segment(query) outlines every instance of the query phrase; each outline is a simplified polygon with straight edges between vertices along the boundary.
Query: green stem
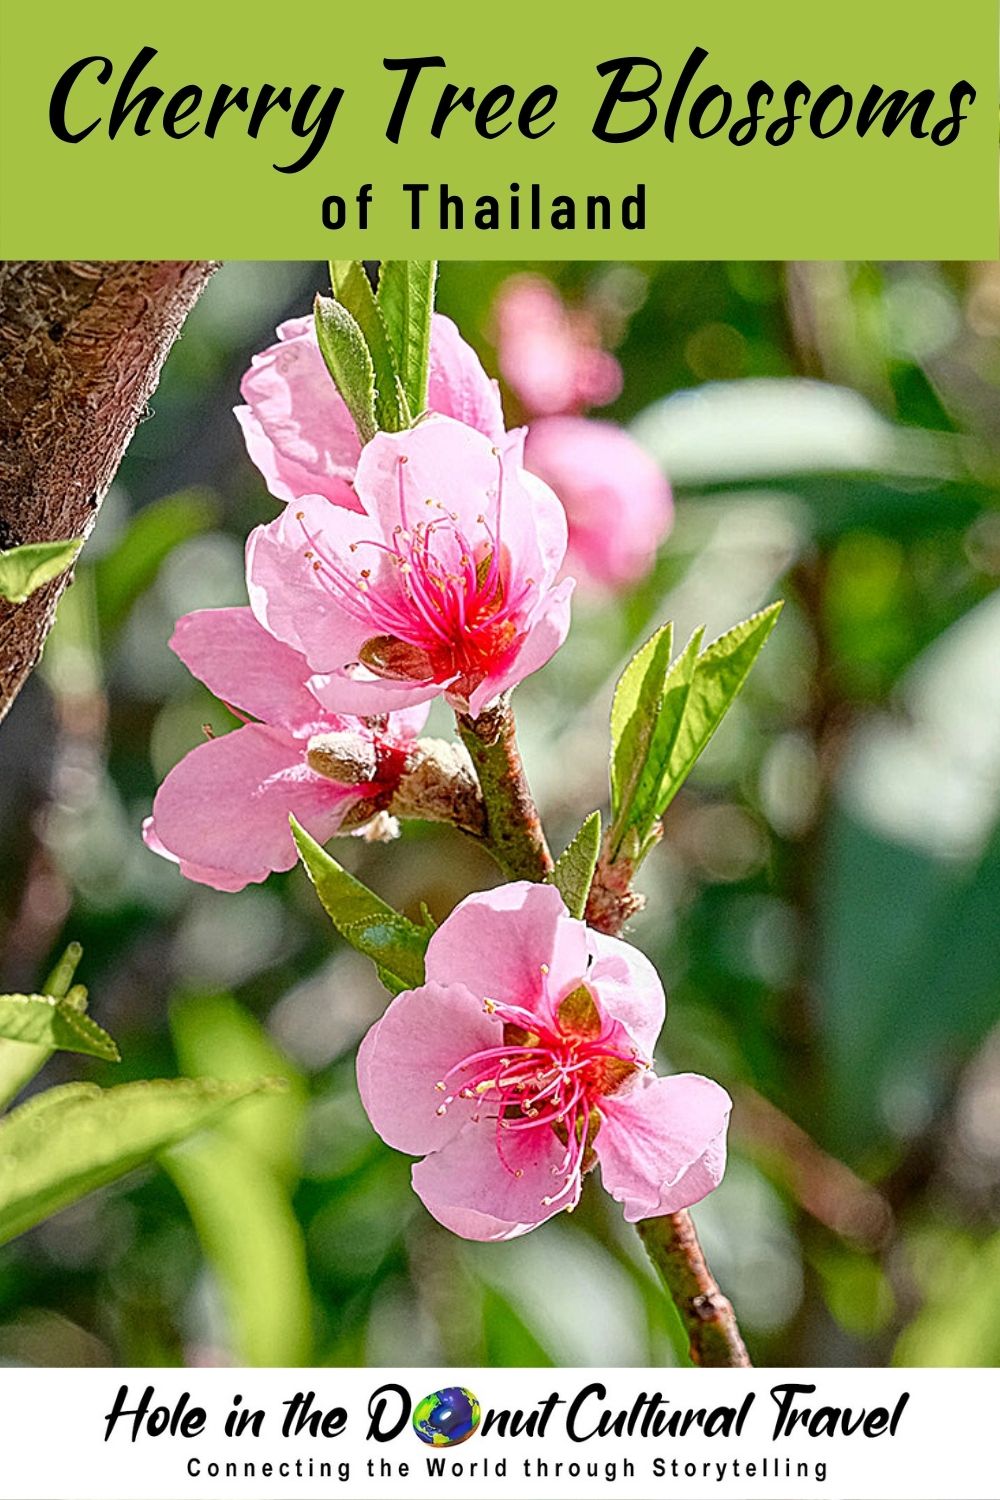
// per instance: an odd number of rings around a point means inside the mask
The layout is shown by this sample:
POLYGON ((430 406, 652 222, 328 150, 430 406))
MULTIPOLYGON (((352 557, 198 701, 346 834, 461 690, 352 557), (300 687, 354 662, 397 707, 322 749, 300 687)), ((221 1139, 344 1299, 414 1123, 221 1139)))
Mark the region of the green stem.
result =
POLYGON ((507 877, 511 879, 543 880, 554 867, 536 806, 529 789, 517 743, 514 716, 508 700, 502 699, 474 719, 466 715, 457 715, 458 730, 476 769, 482 791, 486 814, 485 846, 507 877))
POLYGON ((674 1301, 687 1333, 693 1362, 703 1367, 747 1367, 751 1365, 731 1304, 720 1290, 708 1267, 689 1213, 683 1212, 640 1220, 637 1230, 652 1261, 674 1301))

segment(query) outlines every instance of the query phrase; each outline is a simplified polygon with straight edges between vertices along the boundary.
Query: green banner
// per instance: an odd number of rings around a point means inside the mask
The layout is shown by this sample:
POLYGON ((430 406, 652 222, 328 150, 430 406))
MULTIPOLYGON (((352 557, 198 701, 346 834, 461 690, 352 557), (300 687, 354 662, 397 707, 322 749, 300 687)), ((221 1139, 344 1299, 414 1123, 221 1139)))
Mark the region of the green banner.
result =
POLYGON ((168 7, 90 7, 60 0, 46 6, 5 6, 0 84, 4 258, 435 256, 477 258, 992 258, 997 252, 997 0, 968 0, 946 7, 919 0, 841 0, 828 8, 803 0, 641 0, 622 6, 547 6, 515 0, 490 8, 456 0, 346 8, 305 0, 291 6, 208 7, 203 0, 176 0, 168 7))

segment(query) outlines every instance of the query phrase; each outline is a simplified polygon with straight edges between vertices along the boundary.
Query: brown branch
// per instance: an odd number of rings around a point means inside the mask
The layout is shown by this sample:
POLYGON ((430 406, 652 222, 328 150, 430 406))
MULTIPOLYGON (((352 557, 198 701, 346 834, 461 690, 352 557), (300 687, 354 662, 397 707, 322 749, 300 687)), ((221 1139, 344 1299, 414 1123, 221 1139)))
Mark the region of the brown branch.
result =
MULTIPOLYGON (((552 870, 552 860, 517 747, 514 716, 508 702, 502 700, 474 720, 458 714, 458 727, 480 779, 487 816, 486 846, 509 878, 540 881, 552 870)), ((748 1366, 750 1362, 732 1308, 710 1274, 690 1216, 686 1211, 642 1220, 636 1227, 679 1310, 689 1336, 692 1361, 701 1366, 748 1366)), ((609 874, 612 865, 607 861, 600 894, 587 908, 588 923, 615 937, 642 903, 629 890, 634 866, 621 866, 622 884, 609 874)))
MULTIPOLYGON (((86 537, 159 376, 164 359, 214 267, 212 262, 129 261, 109 262, 0 262, 0 550, 32 542, 86 537)), ((21 606, 0 600, 0 716, 2 720, 39 657, 61 593, 70 578, 68 574, 42 587, 21 606)))
POLYGON ((457 715, 458 729, 478 775, 486 811, 485 847, 509 879, 542 881, 554 867, 538 812, 527 782, 517 742, 515 720, 508 700, 503 697, 474 719, 467 715, 457 715))
POLYGON ((749 1367, 751 1363, 742 1339, 731 1304, 720 1290, 708 1268, 689 1213, 683 1212, 645 1219, 636 1226, 652 1261, 673 1298, 688 1335, 692 1360, 702 1367, 749 1367))

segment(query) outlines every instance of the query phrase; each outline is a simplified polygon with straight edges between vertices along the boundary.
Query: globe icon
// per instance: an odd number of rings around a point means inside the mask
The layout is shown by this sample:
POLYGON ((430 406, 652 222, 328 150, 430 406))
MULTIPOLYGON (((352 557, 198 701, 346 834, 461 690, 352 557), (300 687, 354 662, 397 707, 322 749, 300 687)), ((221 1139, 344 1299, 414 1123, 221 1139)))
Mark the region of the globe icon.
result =
POLYGON ((422 1441, 433 1446, 453 1446, 463 1442, 474 1434, 481 1420, 481 1410, 478 1400, 470 1390, 462 1387, 448 1387, 427 1395, 416 1407, 413 1418, 413 1428, 422 1441))

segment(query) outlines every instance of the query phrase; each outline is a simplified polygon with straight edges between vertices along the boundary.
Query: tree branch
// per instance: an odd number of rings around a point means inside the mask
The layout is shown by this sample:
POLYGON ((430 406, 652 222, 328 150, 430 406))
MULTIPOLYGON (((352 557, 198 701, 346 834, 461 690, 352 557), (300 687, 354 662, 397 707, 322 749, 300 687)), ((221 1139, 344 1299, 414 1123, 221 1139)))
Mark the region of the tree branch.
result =
POLYGON ((741 1336, 731 1304, 720 1290, 707 1265, 689 1213, 683 1212, 641 1220, 636 1227, 649 1255, 671 1295, 687 1331, 693 1362, 704 1367, 749 1367, 751 1363, 741 1336))
MULTIPOLYGON (((32 542, 86 537, 157 381, 164 360, 215 265, 210 262, 130 261, 110 262, 0 262, 0 550, 32 542)), ((42 587, 21 606, 0 600, 0 721, 4 717, 40 654, 68 574, 42 587)))
POLYGON ((553 864, 537 809, 529 789, 517 743, 515 721, 508 699, 502 698, 474 719, 467 715, 456 715, 459 732, 478 775, 486 811, 485 847, 509 879, 540 881, 552 870, 553 864))
MULTIPOLYGON (((459 730, 480 778, 487 819, 485 845, 510 879, 544 880, 553 863, 517 747, 515 720, 509 704, 504 698, 475 719, 457 714, 459 730)), ((676 1304, 688 1334, 692 1361, 701 1366, 750 1366, 750 1361, 731 1305, 719 1289, 708 1268, 690 1215, 686 1211, 645 1219, 635 1226, 676 1304)), ((587 922, 608 935, 619 936, 627 920, 642 903, 630 890, 634 867, 624 863, 617 868, 607 862, 601 884, 588 903, 587 922)))

